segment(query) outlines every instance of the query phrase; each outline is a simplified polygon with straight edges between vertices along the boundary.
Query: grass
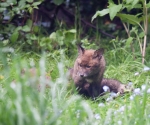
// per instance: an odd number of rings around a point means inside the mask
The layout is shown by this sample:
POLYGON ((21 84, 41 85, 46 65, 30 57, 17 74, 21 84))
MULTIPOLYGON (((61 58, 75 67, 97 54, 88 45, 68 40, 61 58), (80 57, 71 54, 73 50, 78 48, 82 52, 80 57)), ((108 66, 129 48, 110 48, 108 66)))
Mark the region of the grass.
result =
POLYGON ((119 59, 117 61, 117 52, 121 52, 116 50, 115 54, 112 55, 112 51, 109 51, 105 54, 106 60, 108 63, 105 74, 105 77, 109 78, 113 78, 117 79, 121 81, 125 84, 128 84, 128 81, 132 81, 134 88, 140 88, 140 91, 134 91, 118 97, 110 101, 104 101, 109 97, 109 93, 105 96, 100 97, 96 100, 87 99, 79 95, 75 92, 72 92, 72 87, 68 87, 69 82, 66 74, 67 68, 73 65, 73 60, 70 59, 64 56, 56 56, 57 52, 53 55, 47 54, 39 55, 31 53, 25 54, 11 53, 7 54, 0 53, 0 109, 0 125, 24 125, 28 124, 35 125, 51 125, 49 124, 58 125, 114 125, 146 125, 150 124, 150 108, 149 110, 150 103, 149 92, 147 92, 150 87, 150 71, 143 71, 144 66, 138 61, 134 61, 129 53, 123 53, 127 58, 119 59), (36 76, 31 76, 28 72, 23 75, 21 73, 22 68, 28 69, 36 65, 38 72, 36 76), (45 71, 52 79, 47 83, 50 85, 50 89, 45 87, 46 82, 45 75, 45 71), (146 86, 146 90, 141 88, 142 84, 146 86), (135 72, 139 72, 139 76, 135 76, 135 72), (42 89, 38 90, 39 83, 42 89))

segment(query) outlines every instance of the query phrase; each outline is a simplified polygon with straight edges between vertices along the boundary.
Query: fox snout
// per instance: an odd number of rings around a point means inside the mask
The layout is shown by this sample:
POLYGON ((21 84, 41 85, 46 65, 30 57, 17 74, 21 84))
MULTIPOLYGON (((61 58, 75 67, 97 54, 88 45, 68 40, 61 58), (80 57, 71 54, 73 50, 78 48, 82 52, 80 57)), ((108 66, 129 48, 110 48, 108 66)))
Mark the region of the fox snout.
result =
POLYGON ((80 77, 85 77, 85 75, 84 74, 80 74, 80 77))
POLYGON ((80 73, 79 71, 78 75, 83 78, 87 77, 87 74, 85 73, 80 73))

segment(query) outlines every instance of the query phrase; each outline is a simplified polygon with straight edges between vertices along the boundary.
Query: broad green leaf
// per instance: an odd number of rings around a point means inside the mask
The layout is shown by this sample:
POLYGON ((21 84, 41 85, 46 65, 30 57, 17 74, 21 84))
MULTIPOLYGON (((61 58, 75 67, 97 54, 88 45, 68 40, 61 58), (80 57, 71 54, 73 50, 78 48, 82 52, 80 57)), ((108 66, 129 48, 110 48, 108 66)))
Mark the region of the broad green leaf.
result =
POLYGON ((131 34, 132 32, 136 34, 138 33, 138 29, 136 27, 132 27, 132 29, 130 31, 131 34))
POLYGON ((13 42, 17 41, 19 34, 19 32, 17 31, 13 33, 10 38, 10 41, 13 42))
POLYGON ((30 28, 31 28, 33 23, 31 19, 28 19, 26 23, 26 25, 30 28))
POLYGON ((28 39, 26 42, 31 45, 32 45, 32 40, 28 39))
POLYGON ((149 8, 150 6, 150 2, 146 4, 146 7, 149 8))
POLYGON ((137 4, 133 6, 129 5, 126 5, 123 7, 127 8, 128 13, 129 12, 133 9, 137 9, 135 8, 141 9, 142 7, 142 5, 141 4, 137 4))
POLYGON ((6 2, 10 4, 16 4, 17 2, 17 0, 7 0, 6 2))
POLYGON ((122 8, 122 4, 117 5, 115 4, 110 4, 109 7, 109 11, 110 19, 113 20, 114 18, 121 9, 122 8))
POLYGON ((137 4, 133 6, 131 5, 124 5, 124 6, 127 10, 128 12, 132 10, 130 9, 136 9, 137 8, 141 9, 142 8, 141 4, 137 4))
POLYGON ((75 38, 75 34, 71 32, 65 32, 65 44, 69 46, 74 39, 75 38))
POLYGON ((6 8, 4 8, 0 7, 0 12, 2 12, 6 10, 6 8))
POLYGON ((114 1, 112 0, 108 0, 109 4, 114 4, 114 1))
POLYGON ((22 29, 22 28, 23 27, 19 26, 14 30, 18 31, 22 29))
POLYGON ((35 2, 31 5, 33 6, 37 6, 41 4, 41 2, 35 2))
POLYGON ((35 9, 38 9, 38 7, 36 6, 32 7, 35 9))
POLYGON ((29 4, 26 4, 24 8, 28 8, 31 7, 29 4))
POLYGON ((98 16, 103 16, 109 13, 109 9, 104 9, 101 11, 97 11, 96 14, 94 14, 93 18, 92 16, 92 21, 98 16))
POLYGON ((141 9, 142 7, 142 5, 141 4, 138 4, 134 5, 133 9, 134 7, 134 9, 137 8, 141 9))
POLYGON ((32 0, 25 0, 29 3, 32 3, 34 1, 32 0))
POLYGON ((126 0, 127 5, 128 4, 134 1, 132 0, 126 0))
POLYGON ((125 7, 127 10, 128 13, 132 8, 131 5, 125 4, 127 5, 122 6, 125 7))
POLYGON ((63 3, 65 1, 63 0, 53 0, 54 4, 59 5, 63 3))
POLYGON ((134 6, 140 1, 138 0, 133 0, 132 4, 132 8, 134 8, 134 6))
POLYGON ((62 30, 58 30, 57 32, 56 30, 56 39, 59 44, 59 45, 63 45, 64 43, 64 32, 62 30))
POLYGON ((53 40, 56 40, 56 32, 54 32, 50 34, 49 38, 53 40))
POLYGON ((31 30, 29 26, 25 25, 24 27, 23 25, 22 31, 27 32, 29 32, 31 30))
POLYGON ((37 37, 33 34, 31 34, 31 38, 30 36, 31 40, 37 40, 37 37))
POLYGON ((30 13, 32 13, 33 9, 32 7, 28 7, 29 14, 30 13))
POLYGON ((143 38, 145 35, 144 31, 143 33, 142 31, 139 35, 140 38, 143 38))
POLYGON ((38 33, 39 29, 39 27, 37 26, 33 26, 33 29, 34 33, 38 33))
POLYGON ((40 41, 40 43, 39 43, 41 47, 46 47, 51 48, 51 43, 50 45, 51 41, 48 37, 43 37, 40 41))
POLYGON ((134 7, 131 6, 133 5, 127 4, 122 6, 125 8, 130 9, 137 8, 141 8, 142 7, 141 4, 138 4, 134 5, 134 7))
POLYGON ((25 4, 25 0, 20 0, 18 4, 20 6, 17 6, 21 9, 25 8, 26 2, 25 4))
POLYGON ((2 7, 6 7, 10 6, 8 3, 4 2, 5 3, 0 3, 0 9, 2 7))
POLYGON ((133 38, 131 37, 129 37, 126 42, 126 46, 129 47, 132 42, 133 38))
POLYGON ((76 33, 76 30, 74 29, 70 29, 72 30, 67 30, 66 33, 76 33))
POLYGON ((136 25, 140 23, 140 22, 139 18, 134 15, 124 14, 117 14, 118 17, 120 17, 122 21, 127 22, 131 24, 136 25))
POLYGON ((128 13, 131 9, 133 9, 137 8, 142 9, 142 6, 140 2, 139 1, 141 0, 128 0, 131 2, 128 3, 127 1, 127 4, 122 5, 126 8, 127 8, 128 13))

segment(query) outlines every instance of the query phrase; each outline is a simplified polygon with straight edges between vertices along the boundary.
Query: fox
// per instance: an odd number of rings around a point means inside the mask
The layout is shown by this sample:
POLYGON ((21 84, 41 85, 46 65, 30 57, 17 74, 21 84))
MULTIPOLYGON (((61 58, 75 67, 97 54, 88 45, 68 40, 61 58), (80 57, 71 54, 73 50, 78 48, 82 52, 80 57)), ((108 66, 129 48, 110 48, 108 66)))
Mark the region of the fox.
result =
POLYGON ((105 59, 104 56, 104 49, 102 48, 96 50, 90 49, 84 49, 81 45, 77 45, 78 49, 78 56, 76 60, 75 61, 73 68, 69 69, 70 75, 79 93, 80 94, 85 95, 85 96, 94 98, 99 96, 104 92, 103 87, 104 86, 108 86, 112 92, 118 93, 118 92, 123 94, 126 87, 126 86, 119 81, 118 80, 110 79, 103 78, 106 65, 105 59))

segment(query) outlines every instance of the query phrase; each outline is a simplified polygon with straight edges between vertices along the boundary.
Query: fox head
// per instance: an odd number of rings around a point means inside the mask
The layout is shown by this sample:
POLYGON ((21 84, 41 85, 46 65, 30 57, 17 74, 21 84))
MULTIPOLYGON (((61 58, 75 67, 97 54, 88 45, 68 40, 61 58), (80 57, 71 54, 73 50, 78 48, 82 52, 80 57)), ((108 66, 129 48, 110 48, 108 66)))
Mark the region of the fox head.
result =
POLYGON ((103 56, 104 50, 103 48, 96 50, 86 50, 80 46, 78 46, 78 57, 76 61, 78 69, 76 70, 78 71, 77 74, 79 77, 87 79, 93 78, 94 76, 100 72, 103 74, 105 67, 105 61, 103 56), (102 71, 101 70, 101 68, 103 68, 102 71))

